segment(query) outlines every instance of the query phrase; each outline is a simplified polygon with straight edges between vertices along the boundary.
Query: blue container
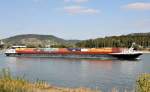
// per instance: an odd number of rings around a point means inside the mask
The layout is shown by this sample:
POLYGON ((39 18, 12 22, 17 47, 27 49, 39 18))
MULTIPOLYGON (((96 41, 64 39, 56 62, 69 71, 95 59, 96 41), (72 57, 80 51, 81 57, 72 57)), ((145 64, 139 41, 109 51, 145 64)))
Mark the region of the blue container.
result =
POLYGON ((81 51, 81 48, 66 48, 70 51, 81 51))

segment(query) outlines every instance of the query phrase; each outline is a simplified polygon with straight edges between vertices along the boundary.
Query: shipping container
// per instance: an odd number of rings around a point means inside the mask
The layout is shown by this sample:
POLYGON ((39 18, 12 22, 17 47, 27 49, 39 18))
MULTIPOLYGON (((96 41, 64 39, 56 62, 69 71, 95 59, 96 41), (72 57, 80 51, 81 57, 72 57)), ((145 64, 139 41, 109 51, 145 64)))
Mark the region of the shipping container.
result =
POLYGON ((115 53, 117 53, 122 52, 123 48, 112 48, 112 52, 115 53))
POLYGON ((94 52, 105 53, 112 53, 112 49, 108 48, 92 48, 87 50, 90 52, 94 52))
POLYGON ((58 52, 59 50, 59 52, 63 52, 70 51, 68 49, 64 48, 59 48, 58 52))
POLYGON ((66 48, 70 51, 81 51, 81 48, 66 48))
POLYGON ((82 48, 81 51, 81 52, 85 52, 90 51, 86 48, 82 48))

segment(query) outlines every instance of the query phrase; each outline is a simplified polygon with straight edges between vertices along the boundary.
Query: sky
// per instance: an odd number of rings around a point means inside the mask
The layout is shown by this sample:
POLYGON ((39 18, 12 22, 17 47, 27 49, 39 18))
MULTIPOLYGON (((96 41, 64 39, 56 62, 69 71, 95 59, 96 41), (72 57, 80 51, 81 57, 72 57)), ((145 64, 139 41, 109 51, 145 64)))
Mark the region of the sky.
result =
POLYGON ((61 38, 68 39, 86 39, 116 35, 120 35, 132 33, 145 32, 150 32, 150 0, 0 0, 0 39, 6 38, 12 36, 22 34, 38 34, 53 35, 61 38))

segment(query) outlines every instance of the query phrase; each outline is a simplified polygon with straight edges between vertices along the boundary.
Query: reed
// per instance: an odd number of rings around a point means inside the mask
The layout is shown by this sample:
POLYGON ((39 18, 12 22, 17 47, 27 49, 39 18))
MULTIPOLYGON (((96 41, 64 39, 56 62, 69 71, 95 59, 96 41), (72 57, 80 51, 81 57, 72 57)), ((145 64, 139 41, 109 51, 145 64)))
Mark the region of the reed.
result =
POLYGON ((136 92, 150 92, 150 74, 148 74, 144 73, 146 74, 141 74, 137 80, 136 82, 137 84, 136 88, 136 92))

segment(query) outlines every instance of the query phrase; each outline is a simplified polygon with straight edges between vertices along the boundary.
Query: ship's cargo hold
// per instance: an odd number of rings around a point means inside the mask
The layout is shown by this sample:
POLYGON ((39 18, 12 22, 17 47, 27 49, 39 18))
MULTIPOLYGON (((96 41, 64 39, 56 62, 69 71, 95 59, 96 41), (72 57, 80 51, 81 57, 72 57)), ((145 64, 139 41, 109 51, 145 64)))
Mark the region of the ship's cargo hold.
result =
POLYGON ((21 53, 33 53, 31 52, 35 53, 38 52, 36 53, 40 53, 44 52, 42 53, 46 52, 44 53, 57 52, 57 53, 60 52, 80 52, 81 55, 83 53, 81 52, 94 53, 92 54, 97 53, 116 53, 120 52, 124 50, 123 48, 81 48, 83 49, 79 48, 16 48, 16 52, 21 53))

